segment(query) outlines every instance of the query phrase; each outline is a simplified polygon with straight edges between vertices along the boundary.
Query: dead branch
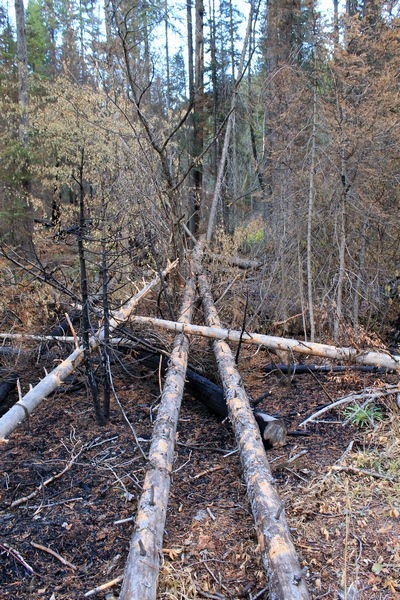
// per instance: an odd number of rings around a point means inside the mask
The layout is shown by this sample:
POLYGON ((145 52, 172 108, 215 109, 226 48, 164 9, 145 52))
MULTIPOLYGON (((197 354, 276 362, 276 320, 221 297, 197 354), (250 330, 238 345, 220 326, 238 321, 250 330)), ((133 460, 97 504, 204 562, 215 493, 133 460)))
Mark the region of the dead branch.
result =
POLYGON ((60 478, 69 471, 80 455, 87 446, 82 446, 79 451, 72 455, 71 459, 66 466, 62 471, 46 480, 42 483, 29 495, 19 499, 12 502, 10 506, 12 508, 18 507, 36 496, 47 486, 56 480, 60 478))
POLYGON ((332 471, 341 471, 355 474, 359 474, 364 475, 370 477, 384 479, 389 481, 396 482, 400 481, 399 479, 390 476, 375 472, 350 466, 335 466, 330 467, 332 471))
POLYGON ((36 574, 33 568, 29 565, 18 551, 10 546, 6 543, 1 541, 0 546, 0 550, 3 549, 3 551, 10 555, 23 565, 25 569, 29 572, 33 574, 36 574))
POLYGON ((67 560, 65 559, 59 554, 53 550, 49 548, 36 543, 31 541, 31 545, 36 548, 53 556, 58 559, 61 563, 70 568, 75 571, 78 567, 74 565, 67 560))
POLYGON ((201 472, 192 477, 192 479, 198 479, 202 477, 217 471, 220 470, 221 470, 225 467, 222 465, 218 465, 220 466, 217 466, 207 470, 201 472))
POLYGON ((123 577, 122 576, 118 576, 118 577, 112 580, 93 589, 85 593, 84 596, 86 598, 94 595, 110 588, 116 585, 122 581, 123 577))
MULTIPOLYGON (((5 441, 7 435, 8 435, 52 392, 59 387, 66 377, 72 373, 75 368, 83 362, 84 348, 81 346, 76 350, 41 381, 38 385, 33 388, 23 397, 22 401, 13 406, 0 420, 0 441, 5 441)), ((110 320, 109 325, 110 332, 114 331, 120 324, 128 319, 133 309, 144 296, 157 285, 159 281, 158 275, 138 293, 134 296, 123 306, 118 311, 114 311, 110 320)), ((92 336, 89 341, 91 349, 96 348, 104 338, 104 329, 102 326, 95 336, 92 336)), ((163 273, 164 276, 172 270, 177 264, 177 260, 165 269, 163 273)))
POLYGON ((383 388, 367 388, 360 393, 357 394, 353 393, 328 405, 316 412, 299 424, 299 427, 304 427, 309 423, 315 422, 320 416, 341 405, 352 402, 368 399, 368 402, 372 402, 375 399, 390 395, 399 391, 398 385, 388 385, 383 388))

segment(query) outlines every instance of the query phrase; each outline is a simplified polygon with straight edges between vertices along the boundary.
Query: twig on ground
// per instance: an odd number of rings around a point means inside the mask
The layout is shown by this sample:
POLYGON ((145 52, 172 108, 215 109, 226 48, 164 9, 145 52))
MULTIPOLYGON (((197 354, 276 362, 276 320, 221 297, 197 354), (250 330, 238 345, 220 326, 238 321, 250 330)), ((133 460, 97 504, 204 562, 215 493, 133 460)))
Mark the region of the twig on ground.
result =
POLYGON ((53 556, 57 559, 63 564, 75 571, 78 567, 67 560, 61 556, 61 555, 49 548, 36 543, 31 541, 31 545, 37 549, 41 550, 53 556))
POLYGON ((28 508, 33 509, 37 509, 35 514, 39 514, 40 510, 48 508, 59 505, 66 504, 78 501, 81 501, 85 498, 81 497, 76 497, 74 498, 68 499, 50 503, 31 506, 28 508))
POLYGON ((268 591, 268 586, 260 590, 256 595, 252 596, 252 600, 256 600, 261 597, 264 593, 268 591))
POLYGON ((197 479, 204 476, 208 474, 210 474, 216 471, 223 469, 225 467, 222 465, 216 467, 203 471, 192 477, 192 479, 197 479))
POLYGON ((75 454, 70 453, 72 455, 71 459, 63 470, 59 473, 51 477, 38 486, 32 493, 11 503, 10 506, 12 508, 17 507, 24 503, 28 501, 39 494, 43 489, 51 483, 60 478, 67 472, 69 471, 86 446, 82 446, 80 450, 75 454))
POLYGON ((225 455, 229 450, 224 449, 216 447, 215 445, 209 444, 211 445, 203 444, 196 444, 188 443, 186 444, 182 442, 177 442, 177 445, 183 447, 190 449, 208 452, 213 452, 220 453, 225 455))
POLYGON ((388 385, 383 388, 367 388, 362 392, 358 394, 353 393, 345 397, 338 400, 314 413, 300 424, 299 427, 304 427, 308 423, 314 422, 317 418, 336 407, 351 402, 355 402, 358 400, 369 398, 369 402, 381 397, 391 395, 398 389, 398 385, 388 385))
POLYGON ((211 594, 204 591, 199 587, 195 584, 196 589, 199 595, 206 598, 213 600, 226 600, 226 597, 221 594, 217 593, 211 594))
POLYGON ((222 584, 215 575, 209 567, 205 561, 203 561, 203 564, 205 568, 211 576, 216 583, 221 586, 224 590, 228 592, 228 590, 225 585, 222 584))
POLYGON ((114 525, 122 524, 128 522, 135 520, 136 517, 135 516, 131 516, 126 518, 114 521, 114 525))
POLYGON ((347 472, 355 474, 360 474, 371 477, 384 479, 389 481, 396 482, 400 481, 398 478, 390 477, 390 476, 371 471, 350 466, 343 466, 335 465, 331 467, 331 471, 340 471, 347 472))
POLYGON ((9 555, 10 555, 23 565, 26 570, 31 573, 37 575, 37 574, 33 568, 29 565, 18 551, 10 546, 4 542, 0 542, 0 551, 1 549, 5 552, 9 555))
POLYGON ((80 344, 79 343, 78 337, 76 333, 71 320, 68 313, 66 311, 65 316, 65 317, 71 332, 74 339, 75 347, 75 349, 78 349, 80 344))
POLYGON ((126 423, 130 429, 132 433, 135 440, 137 446, 144 460, 147 461, 147 457, 139 442, 138 437, 134 428, 130 422, 126 413, 119 399, 114 386, 113 379, 109 362, 108 358, 107 364, 107 368, 109 372, 110 382, 111 388, 115 399, 121 411, 123 417, 126 423))
POLYGON ((255 399, 251 401, 251 405, 253 408, 259 404, 261 402, 268 397, 272 395, 272 391, 268 390, 264 392, 255 399))
POLYGON ((122 581, 123 580, 123 576, 118 576, 118 577, 95 588, 85 593, 84 596, 86 598, 94 595, 116 585, 122 581))

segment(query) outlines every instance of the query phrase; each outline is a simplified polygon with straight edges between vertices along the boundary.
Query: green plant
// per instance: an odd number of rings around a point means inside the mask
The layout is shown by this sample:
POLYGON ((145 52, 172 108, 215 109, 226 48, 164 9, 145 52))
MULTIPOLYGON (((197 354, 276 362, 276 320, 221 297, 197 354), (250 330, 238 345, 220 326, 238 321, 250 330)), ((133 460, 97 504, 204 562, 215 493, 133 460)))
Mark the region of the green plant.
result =
POLYGON ((357 425, 359 427, 363 427, 369 424, 374 424, 374 422, 379 422, 383 420, 383 413, 381 408, 377 406, 369 404, 364 406, 360 406, 355 404, 349 406, 345 409, 344 414, 345 418, 353 425, 357 425))

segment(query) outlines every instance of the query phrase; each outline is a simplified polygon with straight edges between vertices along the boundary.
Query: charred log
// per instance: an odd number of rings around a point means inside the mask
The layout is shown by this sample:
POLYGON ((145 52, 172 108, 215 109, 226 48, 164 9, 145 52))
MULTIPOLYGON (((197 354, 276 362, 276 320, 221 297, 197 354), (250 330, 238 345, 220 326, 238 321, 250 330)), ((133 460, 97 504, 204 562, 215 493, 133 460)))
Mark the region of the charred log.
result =
POLYGON ((350 371, 355 371, 363 373, 384 374, 393 373, 393 369, 372 366, 354 365, 338 365, 334 366, 324 365, 307 365, 299 364, 295 365, 277 364, 269 363, 265 365, 265 371, 268 373, 276 371, 284 374, 293 375, 291 376, 297 375, 315 373, 344 373, 350 371))
MULTIPOLYGON (((50 336, 54 337, 71 335, 72 334, 69 323, 66 318, 63 318, 57 326, 53 328, 49 334, 50 336)), ((76 310, 69 313, 69 318, 72 324, 74 324, 80 320, 81 314, 81 310, 76 310)))
MULTIPOLYGON (((188 369, 186 373, 186 390, 219 417, 223 420, 228 417, 228 409, 222 388, 209 380, 193 371, 188 369)), ((282 419, 254 410, 254 415, 257 422, 266 448, 270 448, 279 444, 285 444, 287 433, 286 427, 282 419)), ((158 369, 160 364, 160 355, 139 350, 138 353, 141 364, 152 369, 158 369)), ((162 363, 162 370, 165 371, 168 365, 168 359, 163 356, 162 363)))
POLYGON ((3 376, 0 382, 0 415, 3 415, 16 401, 17 397, 10 397, 10 393, 15 390, 18 377, 18 373, 13 371, 3 376))

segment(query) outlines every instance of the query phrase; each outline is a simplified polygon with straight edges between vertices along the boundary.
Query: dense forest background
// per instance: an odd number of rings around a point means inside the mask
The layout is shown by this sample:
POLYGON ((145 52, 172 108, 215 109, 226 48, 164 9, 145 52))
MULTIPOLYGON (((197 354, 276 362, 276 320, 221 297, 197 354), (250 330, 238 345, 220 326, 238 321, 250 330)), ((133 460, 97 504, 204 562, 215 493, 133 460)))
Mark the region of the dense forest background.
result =
MULTIPOLYGON (((167 258, 181 258, 181 274, 185 276, 185 254, 191 243, 186 228, 195 236, 207 232, 214 261, 242 256, 258 262, 259 268, 231 280, 233 294, 224 320, 237 326, 247 305, 247 327, 316 339, 333 339, 342 343, 373 343, 372 332, 387 339, 398 311, 399 267, 399 103, 400 23, 398 2, 348 0, 342 10, 334 0, 330 18, 323 17, 313 0, 272 0, 237 4, 231 0, 188 1, 107 0, 103 3, 87 0, 30 0, 25 11, 22 0, 15 0, 15 6, 0 6, 0 120, 0 235, 3 257, 10 257, 18 269, 2 270, 3 288, 23 275, 20 269, 52 285, 46 297, 43 290, 43 309, 58 307, 62 298, 117 304, 124 295, 124 286, 151 267, 155 272, 164 266, 167 258)), ((174 315, 174 294, 165 290, 170 316, 174 315)), ((215 279, 215 293, 223 294, 227 284, 219 289, 215 279)), ((3 310, 13 302, 3 299, 3 310)))

